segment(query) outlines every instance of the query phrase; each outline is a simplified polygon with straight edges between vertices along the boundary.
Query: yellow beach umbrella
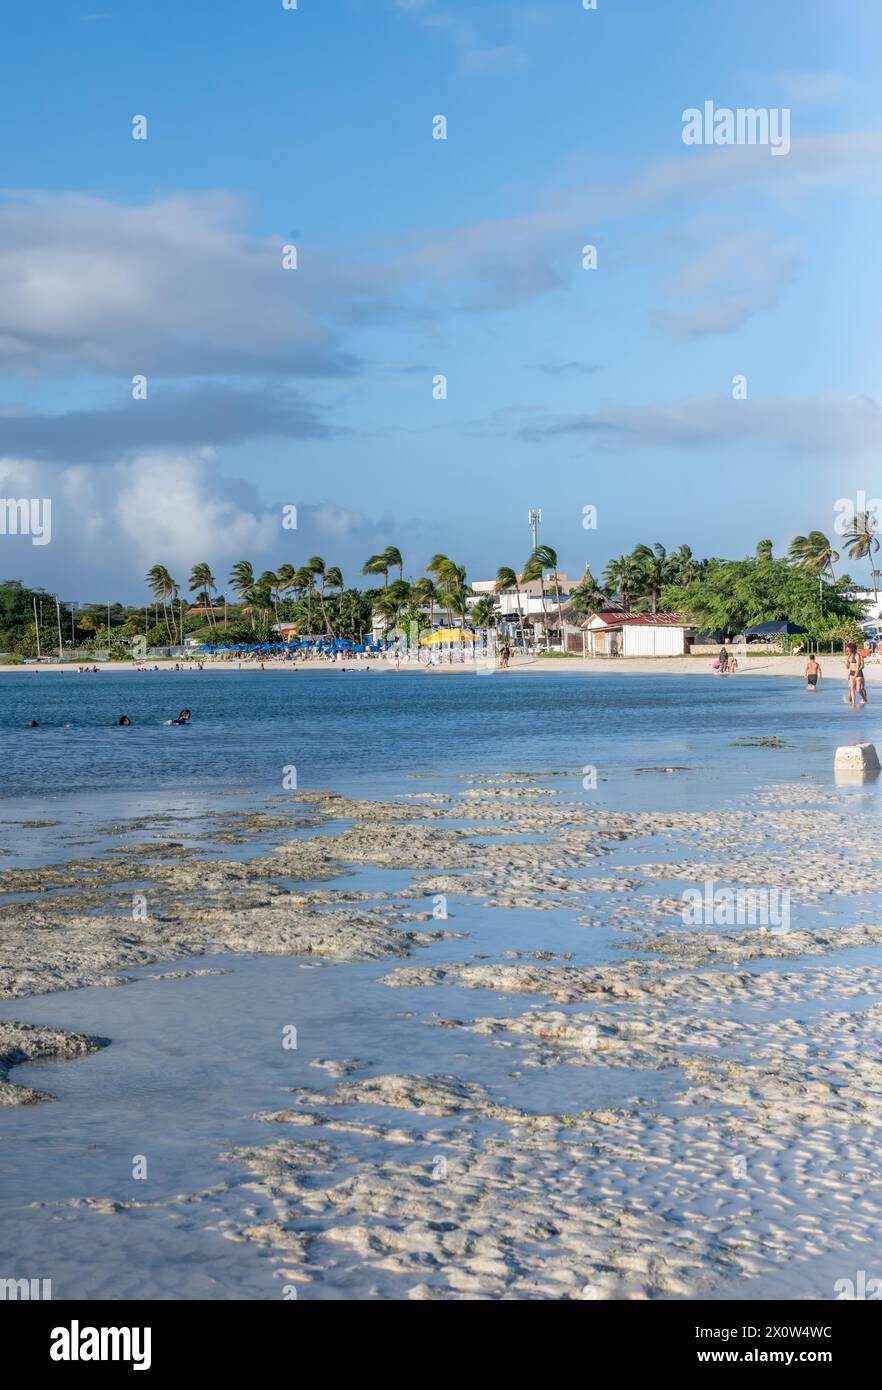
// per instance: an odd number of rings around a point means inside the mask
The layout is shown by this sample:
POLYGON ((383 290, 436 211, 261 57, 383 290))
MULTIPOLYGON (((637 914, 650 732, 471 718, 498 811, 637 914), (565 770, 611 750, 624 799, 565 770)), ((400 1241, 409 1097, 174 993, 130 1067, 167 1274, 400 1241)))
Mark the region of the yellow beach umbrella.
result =
POLYGON ((420 638, 420 645, 438 645, 444 643, 456 643, 462 641, 475 643, 481 640, 477 634, 470 632, 463 632, 458 628, 440 628, 420 638))

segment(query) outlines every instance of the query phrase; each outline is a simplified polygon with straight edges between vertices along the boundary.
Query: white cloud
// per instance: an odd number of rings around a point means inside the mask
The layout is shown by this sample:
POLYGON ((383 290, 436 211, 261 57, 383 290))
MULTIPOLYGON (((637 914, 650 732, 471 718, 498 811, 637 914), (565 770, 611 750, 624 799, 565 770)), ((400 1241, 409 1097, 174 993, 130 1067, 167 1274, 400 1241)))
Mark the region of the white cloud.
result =
POLYGON ((370 518, 330 501, 317 504, 303 503, 295 496, 267 504, 250 482, 220 475, 213 449, 155 450, 109 465, 78 464, 61 467, 14 458, 0 458, 0 496, 52 499, 52 541, 47 545, 33 548, 29 537, 0 536, 0 578, 14 577, 83 602, 106 594, 136 602, 144 597, 143 575, 153 563, 164 563, 184 587, 193 564, 206 559, 223 584, 233 561, 249 558, 258 572, 286 561, 297 565, 314 553, 322 553, 329 564, 341 564, 347 583, 354 583, 366 556, 392 543, 412 545, 420 556, 437 548, 440 538, 419 523, 370 518), (282 528, 282 506, 292 504, 297 507, 297 529, 282 528))
POLYGON ((757 314, 774 306, 795 273, 799 260, 797 244, 793 241, 775 242, 768 233, 754 230, 728 231, 720 237, 697 239, 694 251, 673 277, 670 287, 678 307, 657 310, 655 320, 674 336, 680 338, 698 338, 709 334, 732 332, 757 314))
POLYGON ((598 446, 676 449, 752 446, 759 442, 786 456, 828 458, 841 468, 843 459, 877 458, 882 448, 882 407, 867 396, 832 395, 812 400, 777 398, 735 400, 731 396, 707 395, 688 398, 668 405, 617 406, 587 414, 540 417, 519 431, 521 438, 534 442, 565 435, 589 435, 598 446))

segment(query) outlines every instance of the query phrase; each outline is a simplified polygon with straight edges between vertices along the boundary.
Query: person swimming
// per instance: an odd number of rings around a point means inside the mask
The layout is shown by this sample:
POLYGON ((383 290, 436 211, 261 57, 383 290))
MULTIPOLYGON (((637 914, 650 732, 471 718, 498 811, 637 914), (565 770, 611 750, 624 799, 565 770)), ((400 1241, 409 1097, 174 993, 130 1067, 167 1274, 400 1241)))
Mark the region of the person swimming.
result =
POLYGON ((167 725, 185 725, 189 723, 191 717, 191 713, 189 709, 182 709, 177 718, 166 721, 167 725))
POLYGON ((122 715, 118 721, 118 726, 130 726, 131 722, 130 718, 126 715, 122 715))
POLYGON ((26 726, 28 728, 39 728, 38 721, 31 719, 26 726))

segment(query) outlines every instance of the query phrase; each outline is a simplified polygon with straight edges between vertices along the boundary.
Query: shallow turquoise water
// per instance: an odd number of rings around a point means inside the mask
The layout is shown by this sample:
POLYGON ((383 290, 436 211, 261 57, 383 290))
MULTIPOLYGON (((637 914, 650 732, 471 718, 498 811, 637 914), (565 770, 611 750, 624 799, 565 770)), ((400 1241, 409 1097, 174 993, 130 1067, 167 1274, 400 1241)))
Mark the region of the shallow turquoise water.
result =
MULTIPOLYGON (((401 789, 409 773, 445 778, 464 772, 571 771, 595 765, 601 778, 642 765, 686 765, 711 777, 750 781, 830 770, 836 744, 882 737, 882 704, 855 711, 843 703, 842 682, 830 681, 809 697, 800 681, 758 677, 722 680, 703 674, 681 677, 499 673, 490 677, 419 672, 347 674, 339 670, 242 672, 104 672, 82 675, 44 670, 0 674, 0 760, 3 794, 8 797, 233 787, 280 790, 285 766, 296 766, 298 786, 382 796, 401 789), (796 746, 772 750, 734 747, 735 739, 777 736, 796 746), (186 706, 194 713, 189 728, 166 728, 162 722, 186 706), (129 729, 114 726, 122 712, 134 721, 129 729), (37 731, 23 728, 30 717, 40 722, 37 731)), ((671 776, 665 796, 679 797, 689 778, 671 776)))

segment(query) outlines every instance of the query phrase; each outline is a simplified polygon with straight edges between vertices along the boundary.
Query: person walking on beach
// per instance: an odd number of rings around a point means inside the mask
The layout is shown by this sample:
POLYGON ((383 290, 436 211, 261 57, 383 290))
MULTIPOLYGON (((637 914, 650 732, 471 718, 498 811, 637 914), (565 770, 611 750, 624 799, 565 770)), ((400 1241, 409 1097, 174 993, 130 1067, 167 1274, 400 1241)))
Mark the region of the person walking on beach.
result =
POLYGON ((816 692, 818 679, 822 676, 821 668, 814 654, 810 654, 806 663, 805 674, 807 685, 807 690, 811 692, 816 692))
POLYGON ((719 667, 721 675, 726 675, 728 671, 729 657, 729 652, 725 645, 723 645, 720 650, 719 657, 719 667))
POLYGON ((855 706, 857 696, 862 704, 867 704, 863 665, 863 657, 857 650, 855 643, 848 643, 846 647, 846 672, 848 683, 848 703, 855 706))

